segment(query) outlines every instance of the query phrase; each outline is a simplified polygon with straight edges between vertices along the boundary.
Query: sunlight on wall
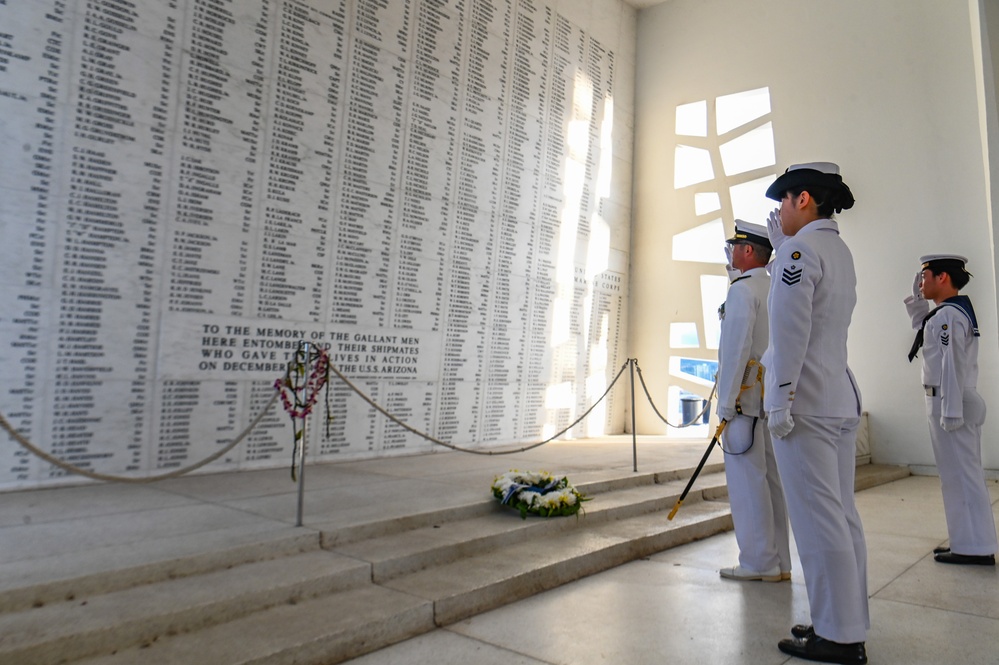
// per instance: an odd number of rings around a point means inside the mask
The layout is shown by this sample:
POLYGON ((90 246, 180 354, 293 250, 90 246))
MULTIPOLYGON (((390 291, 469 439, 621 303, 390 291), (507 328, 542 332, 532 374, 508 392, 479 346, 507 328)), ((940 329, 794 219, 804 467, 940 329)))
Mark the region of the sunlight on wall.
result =
POLYGON ((721 217, 673 236, 672 255, 673 261, 688 261, 721 264, 725 264, 727 260, 724 251, 725 233, 721 217))
POLYGON ((695 193, 694 197, 695 213, 698 217, 721 209, 721 201, 718 192, 708 192, 706 193, 695 193))
POLYGON ((675 134, 680 135, 703 137, 707 137, 707 105, 705 100, 678 106, 676 110, 676 125, 675 134))
MULTIPOLYGON (((555 297, 550 342, 553 353, 552 375, 545 393, 544 408, 550 411, 542 432, 544 439, 554 435, 581 415, 583 404, 587 408, 603 395, 612 376, 607 376, 610 358, 611 322, 609 313, 594 312, 598 305, 594 288, 595 279, 610 268, 611 226, 601 213, 600 202, 611 196, 613 153, 613 100, 609 95, 595 101, 593 85, 584 71, 578 69, 571 83, 572 113, 566 132, 566 152, 555 266, 555 297), (591 132, 594 111, 601 114, 596 132, 591 132), (588 230, 580 227, 584 217, 588 230), (592 183, 592 191, 587 191, 587 182, 592 183)), ((566 437, 604 435, 610 424, 609 408, 598 408, 589 414, 581 428, 568 432, 566 437)))
MULTIPOLYGON (((670 321, 670 347, 678 349, 700 349, 706 357, 716 355, 720 336, 719 305, 724 302, 729 284, 728 278, 717 274, 717 265, 726 263, 723 241, 731 234, 736 218, 763 224, 775 205, 763 195, 776 176, 773 170, 776 163, 773 124, 767 118, 771 111, 769 88, 765 87, 718 97, 679 105, 676 109, 676 143, 674 147, 674 185, 677 190, 690 189, 691 218, 674 220, 677 231, 673 236, 672 259, 686 263, 676 267, 681 282, 696 281, 699 286, 700 312, 688 311, 690 306, 682 303, 676 309, 676 321, 670 321), (690 227, 699 217, 717 212, 721 217, 690 227), (698 340, 696 325, 690 322, 699 315, 703 325, 703 337, 698 340), (708 129, 713 123, 716 135, 710 137, 708 129)), ((669 374, 680 381, 668 387, 668 418, 673 424, 680 422, 684 407, 689 411, 694 400, 701 396, 687 391, 681 386, 711 386, 717 366, 715 361, 675 355, 669 358, 669 374)), ((680 437, 700 436, 705 427, 666 428, 667 436, 680 437)))
POLYGON ((678 189, 714 179, 714 169, 710 152, 706 149, 683 145, 677 145, 675 149, 675 162, 674 187, 678 189))

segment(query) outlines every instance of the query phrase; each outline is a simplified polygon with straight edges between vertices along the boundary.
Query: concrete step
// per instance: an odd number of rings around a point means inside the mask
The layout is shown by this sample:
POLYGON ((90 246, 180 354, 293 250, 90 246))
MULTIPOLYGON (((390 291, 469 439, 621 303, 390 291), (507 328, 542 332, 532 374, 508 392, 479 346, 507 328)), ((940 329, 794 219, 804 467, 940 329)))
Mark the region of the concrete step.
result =
MULTIPOLYGON (((137 544, 138 550, 113 553, 114 562, 90 561, 48 584, 43 580, 0 588, 0 594, 14 610, 0 615, 0 661, 27 665, 70 662, 88 665, 182 663, 193 665, 337 663, 470 616, 650 554, 730 529, 732 524, 726 496, 722 463, 707 465, 673 521, 665 519, 690 476, 692 469, 650 474, 596 473, 573 483, 592 498, 578 517, 524 519, 487 496, 482 502, 331 530, 280 528, 256 532, 231 532, 213 542, 217 549, 192 542, 137 544), (127 574, 112 593, 58 596, 59 589, 88 588, 112 576, 118 563, 127 574), (22 607, 29 598, 48 598, 32 609, 22 607), (168 550, 153 557, 156 546, 168 550)), ((857 467, 858 488, 903 477, 907 470, 857 467)), ((11 571, 16 562, 0 566, 0 573, 11 571)), ((59 560, 46 568, 55 575, 59 560)))
MULTIPOLYGON (((428 511, 420 511, 403 516, 391 517, 379 520, 367 520, 349 525, 334 525, 315 520, 309 526, 322 532, 322 548, 331 549, 352 543, 421 528, 431 528, 437 525, 496 513, 496 502, 490 495, 488 487, 483 487, 482 500, 459 506, 448 506, 428 511)), ((588 496, 594 496, 624 489, 647 486, 680 480, 686 483, 695 468, 686 468, 637 473, 617 469, 572 474, 571 480, 576 488, 588 496)), ((721 461, 704 465, 701 476, 724 471, 724 465, 721 461)))
POLYGON ((855 488, 856 491, 860 491, 907 477, 912 474, 910 470, 907 466, 898 466, 878 464, 866 464, 856 467, 855 488))
POLYGON ((203 573, 250 562, 277 558, 320 549, 320 533, 314 530, 282 526, 251 524, 206 532, 147 539, 137 542, 4 563, 0 564, 0 612, 9 612, 161 581, 203 573))
MULTIPOLYGON (((165 634, 116 653, 82 660, 78 665, 110 665, 140 662, 146 665, 184 663, 188 665, 258 665, 299 664, 332 665, 478 613, 661 550, 732 528, 727 503, 691 500, 670 523, 665 512, 641 513, 631 518, 593 521, 581 516, 578 528, 541 531, 528 527, 502 546, 376 584, 366 585, 295 605, 275 607, 219 625, 186 634, 165 634)), ((576 523, 576 518, 522 519, 513 511, 495 516, 510 524, 576 523)), ((378 539, 389 548, 395 541, 378 539)))
POLYGON ((296 604, 278 606, 191 634, 162 637, 145 646, 127 648, 112 654, 77 661, 75 665, 252 665, 332 665, 424 633, 434 629, 432 602, 373 585, 368 585, 296 604))
MULTIPOLYGON (((651 476, 648 484, 620 483, 618 491, 604 491, 583 504, 583 509, 577 517, 562 519, 545 519, 532 516, 525 520, 515 511, 492 501, 493 510, 490 514, 469 519, 440 523, 334 547, 331 551, 369 562, 372 566, 372 580, 378 583, 431 566, 436 566, 504 547, 511 541, 526 541, 532 538, 550 538, 558 532, 591 528, 602 522, 623 519, 659 511, 670 511, 688 481, 673 480, 656 484, 651 476)), ((683 504, 699 502, 706 493, 714 497, 726 496, 724 473, 702 473, 683 504)), ((335 541, 324 534, 323 543, 335 541)))
POLYGON ((732 529, 731 513, 727 503, 696 501, 684 506, 673 521, 668 521, 664 512, 595 523, 592 527, 570 530, 541 538, 511 539, 503 547, 387 580, 382 585, 434 602, 434 622, 439 626, 447 625, 482 612, 653 553, 732 529))
POLYGON ((78 596, 69 600, 0 615, 0 663, 16 663, 20 665, 40 665, 63 662, 151 642, 161 636, 195 630, 236 619, 267 608, 370 584, 370 565, 325 551, 314 551, 272 560, 249 563, 217 571, 138 586, 105 594, 78 596))

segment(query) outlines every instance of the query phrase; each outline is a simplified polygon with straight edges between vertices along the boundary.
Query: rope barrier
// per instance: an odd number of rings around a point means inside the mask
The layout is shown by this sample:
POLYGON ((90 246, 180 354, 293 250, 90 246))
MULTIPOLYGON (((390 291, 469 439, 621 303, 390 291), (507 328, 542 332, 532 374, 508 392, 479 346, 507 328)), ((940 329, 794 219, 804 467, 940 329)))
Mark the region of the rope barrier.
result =
POLYGON ((224 448, 195 464, 160 475, 138 478, 104 474, 90 471, 65 462, 43 451, 35 446, 10 425, 2 413, 0 413, 0 425, 15 441, 40 458, 68 472, 84 476, 99 481, 141 484, 177 477, 206 465, 226 454, 243 440, 256 426, 277 400, 279 396, 276 392, 268 402, 248 426, 224 448))
POLYGON ((674 425, 667 420, 658 410, 645 383, 643 375, 637 359, 634 359, 635 366, 638 373, 639 379, 646 396, 656 415, 667 425, 676 429, 688 427, 697 424, 702 417, 706 413, 713 398, 717 387, 717 381, 713 384, 711 392, 708 397, 702 410, 689 422, 679 425, 674 425))
MULTIPOLYGON (((496 456, 526 452, 554 441, 579 424, 605 399, 627 368, 633 363, 638 372, 641 385, 649 402, 657 416, 670 427, 678 428, 687 427, 697 423, 708 409, 707 405, 690 422, 674 426, 660 413, 650 394, 637 359, 628 358, 602 395, 580 416, 572 423, 557 433, 542 441, 508 450, 485 450, 466 448, 446 442, 420 431, 394 416, 361 390, 332 363, 328 364, 329 371, 333 373, 370 406, 400 427, 434 444, 459 452, 481 455, 496 456)), ((43 451, 20 434, 7 420, 0 412, 0 425, 16 442, 41 459, 63 470, 98 481, 140 484, 178 477, 202 467, 220 458, 240 443, 257 425, 280 397, 277 391, 246 428, 225 447, 197 463, 159 475, 139 478, 106 474, 90 471, 65 462, 43 451)), ((708 405, 715 394, 715 384, 707 401, 708 405)))
POLYGON ((406 423, 398 419, 375 402, 343 375, 335 365, 329 365, 331 371, 359 396, 371 406, 395 423, 410 432, 431 442, 456 451, 482 455, 504 455, 528 451, 547 444, 561 436, 585 419, 594 408, 604 399, 620 378, 624 371, 633 361, 628 359, 600 398, 589 407, 578 419, 561 431, 545 440, 528 446, 512 450, 497 451, 493 450, 481 450, 464 448, 447 443, 417 430, 406 423))

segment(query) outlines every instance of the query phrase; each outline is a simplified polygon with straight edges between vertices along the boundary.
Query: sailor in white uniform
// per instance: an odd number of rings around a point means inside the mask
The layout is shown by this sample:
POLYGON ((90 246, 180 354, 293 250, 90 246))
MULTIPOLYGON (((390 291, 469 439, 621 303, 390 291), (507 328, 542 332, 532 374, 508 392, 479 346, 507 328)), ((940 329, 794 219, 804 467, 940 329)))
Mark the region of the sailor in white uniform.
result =
POLYGON ((841 238, 832 214, 853 207, 854 197, 840 176, 838 165, 825 162, 792 166, 767 189, 766 196, 781 203, 768 220, 768 233, 777 253, 771 270, 772 284, 769 298, 770 344, 763 363, 767 368, 765 379, 765 407, 809 599, 812 624, 792 626, 792 638, 779 641, 780 651, 812 661, 866 664, 866 634, 870 626, 867 585, 867 549, 862 525, 854 500, 856 435, 861 413, 861 394, 847 365, 847 334, 856 300, 856 276, 851 252, 841 238))
POLYGON ((970 280, 965 257, 953 254, 934 254, 920 257, 921 268, 913 284, 913 294, 904 301, 917 335, 909 354, 909 361, 922 352, 922 376, 932 446, 940 477, 950 546, 937 548, 934 552, 935 560, 942 563, 987 565, 994 566, 997 549, 997 537, 989 493, 985 483, 981 451, 981 429, 986 413, 985 403, 977 392, 979 331, 975 312, 970 299, 958 293, 970 280), (933 300, 937 308, 930 310, 927 300, 933 300))
POLYGON ((727 484, 736 538, 740 550, 738 566, 720 569, 721 578, 778 582, 790 579, 789 532, 785 501, 769 432, 765 425, 762 398, 764 367, 759 363, 769 341, 767 307, 770 277, 766 270, 772 251, 765 227, 736 219, 734 236, 726 241, 730 265, 736 274, 720 311, 721 329, 717 391, 717 416, 728 422, 722 436, 727 484))

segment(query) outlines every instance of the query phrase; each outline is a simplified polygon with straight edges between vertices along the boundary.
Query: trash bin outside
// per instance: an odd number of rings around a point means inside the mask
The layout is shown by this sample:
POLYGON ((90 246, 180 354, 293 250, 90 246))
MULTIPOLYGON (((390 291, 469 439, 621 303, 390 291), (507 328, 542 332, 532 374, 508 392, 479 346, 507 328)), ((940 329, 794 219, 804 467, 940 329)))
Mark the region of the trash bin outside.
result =
POLYGON ((701 409, 701 404, 703 400, 698 396, 694 395, 686 395, 680 397, 681 405, 681 418, 684 425, 692 423, 694 421, 701 409))

